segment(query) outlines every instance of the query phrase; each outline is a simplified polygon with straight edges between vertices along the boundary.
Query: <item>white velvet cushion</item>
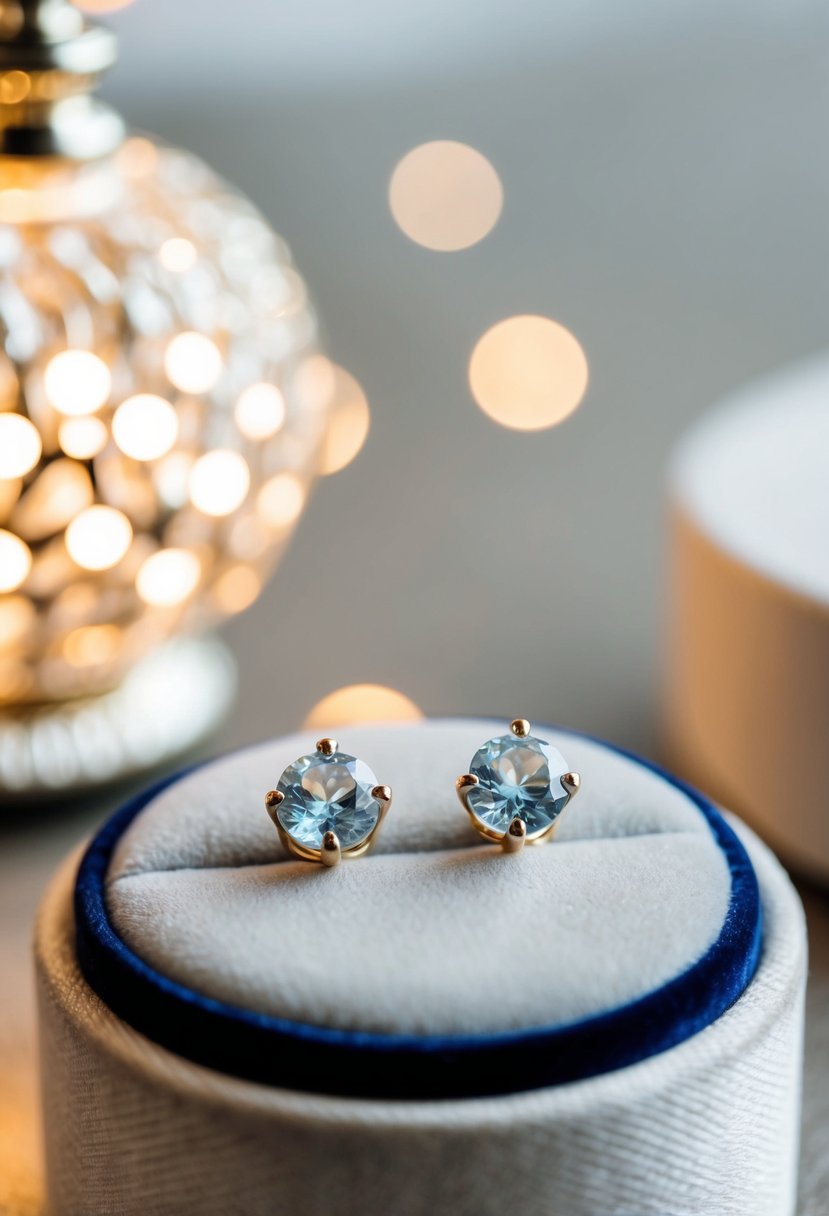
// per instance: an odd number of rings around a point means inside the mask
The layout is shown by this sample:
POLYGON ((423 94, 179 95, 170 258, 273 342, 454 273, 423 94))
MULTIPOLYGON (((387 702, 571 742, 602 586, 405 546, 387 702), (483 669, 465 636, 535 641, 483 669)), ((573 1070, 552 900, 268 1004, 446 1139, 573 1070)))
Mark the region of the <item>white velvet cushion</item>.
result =
POLYGON ((262 802, 286 765, 314 744, 306 733, 259 746, 205 766, 162 791, 123 835, 110 870, 107 899, 114 927, 135 952, 164 974, 204 994, 258 1011, 319 1025, 388 1032, 473 1033, 564 1023, 629 1002, 671 979, 696 961, 720 933, 728 905, 731 879, 722 853, 694 802, 645 767, 591 741, 555 731, 547 735, 582 776, 582 789, 561 820, 555 843, 510 857, 478 840, 457 800, 453 784, 483 740, 506 729, 505 722, 449 720, 390 726, 361 726, 338 732, 342 748, 362 757, 395 795, 375 853, 330 871, 286 858, 262 802))

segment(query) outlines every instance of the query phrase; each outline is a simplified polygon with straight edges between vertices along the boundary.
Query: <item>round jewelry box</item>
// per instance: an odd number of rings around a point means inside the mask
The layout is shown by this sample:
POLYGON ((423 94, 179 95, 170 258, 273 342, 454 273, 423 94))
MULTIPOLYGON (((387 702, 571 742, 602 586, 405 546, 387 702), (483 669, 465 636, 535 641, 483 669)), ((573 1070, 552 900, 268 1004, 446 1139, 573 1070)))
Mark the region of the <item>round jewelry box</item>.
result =
POLYGON ((791 865, 825 883, 829 878, 829 816, 825 794, 829 781, 829 573, 829 500, 826 453, 829 445, 829 360, 824 356, 781 371, 744 388, 697 422, 679 446, 671 470, 671 586, 665 692, 667 739, 671 755, 682 772, 744 815, 791 865))
POLYGON ((372 856, 328 869, 287 858, 262 806, 263 794, 309 742, 295 735, 216 761, 143 794, 105 825, 78 866, 74 858, 58 877, 44 903, 37 943, 49 1190, 53 1212, 346 1214, 501 1213, 507 1203, 525 1216, 635 1216, 743 1212, 783 1216, 793 1210, 805 945, 800 903, 776 861, 746 830, 731 827, 705 799, 645 762, 581 735, 538 729, 582 776, 582 792, 562 817, 555 843, 510 856, 477 838, 455 797, 454 780, 484 739, 503 730, 502 722, 444 720, 350 729, 346 745, 393 786, 394 802, 372 856))

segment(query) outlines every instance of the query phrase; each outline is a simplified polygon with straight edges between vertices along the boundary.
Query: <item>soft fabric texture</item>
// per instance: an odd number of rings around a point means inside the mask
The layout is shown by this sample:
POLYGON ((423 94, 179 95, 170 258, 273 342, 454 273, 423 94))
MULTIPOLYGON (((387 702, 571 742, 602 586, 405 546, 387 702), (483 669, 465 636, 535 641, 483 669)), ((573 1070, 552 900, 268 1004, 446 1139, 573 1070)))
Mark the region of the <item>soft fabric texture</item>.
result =
POLYGON ((282 852, 262 806, 262 795, 308 740, 293 737, 214 763, 126 809, 96 840, 78 878, 79 955, 88 978, 117 1013, 161 1043, 201 1063, 274 1083, 360 1096, 435 1097, 507 1092, 590 1076, 672 1046, 717 1017, 742 991, 754 970, 760 938, 756 883, 742 849, 714 812, 641 763, 600 744, 562 732, 551 736, 583 778, 582 791, 564 816, 555 846, 525 850, 519 860, 481 843, 454 797, 454 777, 486 735, 505 729, 501 723, 451 720, 404 727, 353 729, 348 742, 396 792, 378 856, 330 872, 296 861, 244 864, 245 856, 282 852), (96 884, 109 866, 106 905, 96 905, 96 884))
POLYGON ((50 1209, 54 1216, 347 1216, 502 1216, 505 1211, 538 1216, 791 1216, 794 1200, 806 938, 799 900, 775 859, 748 831, 740 829, 759 878, 764 912, 764 948, 756 976, 739 1000, 712 1025, 673 1048, 636 1065, 581 1082, 511 1096, 455 1101, 386 1102, 325 1097, 244 1082, 180 1059, 129 1028, 91 991, 78 970, 71 899, 77 860, 72 858, 53 884, 42 909, 36 944, 50 1209))

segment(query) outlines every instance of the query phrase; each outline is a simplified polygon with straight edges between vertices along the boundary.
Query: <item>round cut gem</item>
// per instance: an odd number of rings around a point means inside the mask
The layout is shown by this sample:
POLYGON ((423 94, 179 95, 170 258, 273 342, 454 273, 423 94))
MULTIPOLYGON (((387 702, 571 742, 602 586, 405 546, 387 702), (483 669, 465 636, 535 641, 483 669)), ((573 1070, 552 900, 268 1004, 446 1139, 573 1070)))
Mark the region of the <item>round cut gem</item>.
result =
POLYGON ((277 787, 284 797, 277 810, 277 818, 284 831, 298 844, 311 849, 321 849, 323 836, 330 831, 335 833, 343 850, 357 846, 366 840, 378 823, 383 808, 371 791, 378 785, 375 775, 363 761, 339 751, 326 756, 319 751, 299 758, 283 772, 277 787))
POLYGON ((562 754, 547 742, 531 735, 521 738, 509 734, 490 739, 475 754, 468 770, 478 779, 478 784, 469 786, 466 792, 467 803, 471 811, 482 824, 499 833, 505 833, 513 819, 519 818, 526 824, 528 838, 542 833, 552 826, 568 802, 568 794, 561 783, 561 777, 569 771, 562 754))

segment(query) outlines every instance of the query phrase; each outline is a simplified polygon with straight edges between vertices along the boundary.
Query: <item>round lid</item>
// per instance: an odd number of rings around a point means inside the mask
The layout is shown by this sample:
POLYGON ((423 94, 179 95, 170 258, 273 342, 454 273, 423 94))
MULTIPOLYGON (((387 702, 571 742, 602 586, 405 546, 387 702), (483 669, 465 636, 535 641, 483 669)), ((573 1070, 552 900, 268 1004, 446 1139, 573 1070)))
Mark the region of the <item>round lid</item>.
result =
POLYGON ((829 448, 829 360, 825 356, 760 380, 736 393, 695 425, 678 448, 672 469, 675 498, 696 523, 722 549, 761 574, 819 602, 829 605, 829 478, 826 471, 829 448))
POLYGON ((759 951, 760 915, 756 879, 740 842, 708 801, 646 762, 574 733, 535 727, 581 776, 581 791, 560 818, 554 843, 508 855, 475 835, 453 786, 483 741, 507 729, 499 720, 440 720, 401 725, 361 726, 341 731, 340 746, 363 760, 393 792, 393 803, 371 855, 328 869, 287 856, 262 804, 285 767, 310 748, 308 735, 292 735, 218 760, 150 789, 115 815, 94 840, 80 868, 76 896, 79 960, 89 983, 122 1018, 165 1047, 210 1067, 280 1086, 363 1096, 432 1097, 514 1092, 592 1076, 662 1051, 708 1025, 736 1000, 754 973, 759 951))

